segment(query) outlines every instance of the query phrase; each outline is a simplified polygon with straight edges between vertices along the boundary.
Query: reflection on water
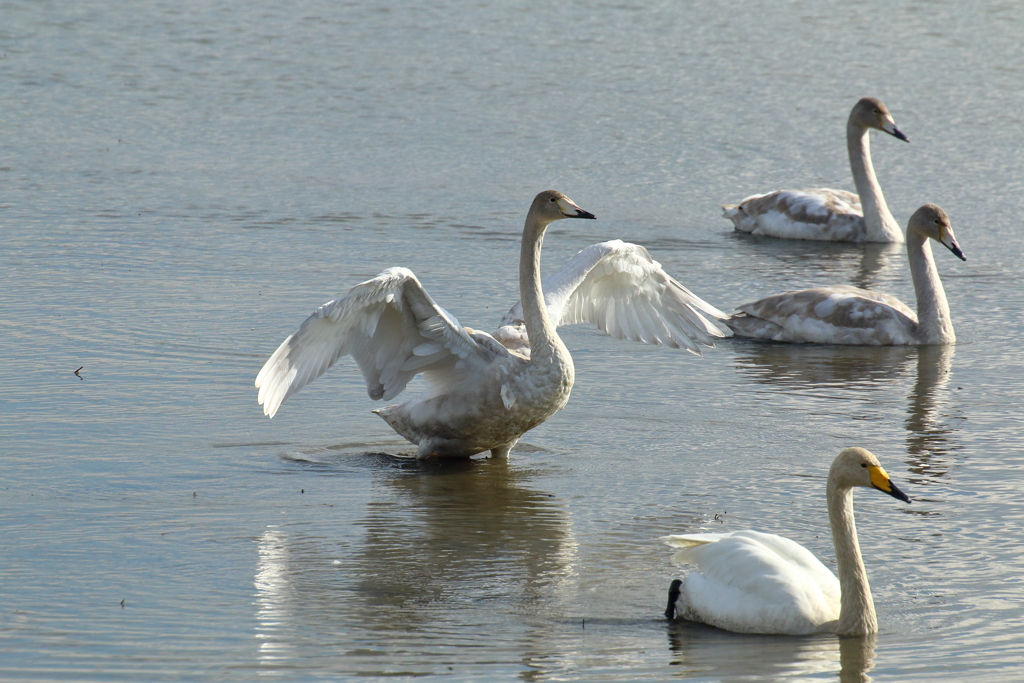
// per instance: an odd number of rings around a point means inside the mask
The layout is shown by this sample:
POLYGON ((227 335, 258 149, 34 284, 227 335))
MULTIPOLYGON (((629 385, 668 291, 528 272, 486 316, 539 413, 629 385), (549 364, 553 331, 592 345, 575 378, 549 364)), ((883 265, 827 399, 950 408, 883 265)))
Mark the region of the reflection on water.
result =
POLYGON ((960 448, 955 436, 957 429, 951 425, 953 418, 948 407, 948 386, 955 346, 945 345, 941 346, 923 346, 918 348, 917 377, 908 397, 908 416, 905 424, 907 431, 907 449, 911 471, 920 475, 945 476, 949 469, 949 456, 960 448))
POLYGON ((829 635, 800 637, 735 634, 699 624, 677 621, 670 624, 668 631, 669 647, 673 655, 671 665, 678 668, 676 675, 681 678, 700 677, 723 681, 789 679, 839 671, 839 678, 842 683, 860 683, 872 680, 867 674, 874 664, 876 636, 841 638, 829 635))
MULTIPOLYGON (((694 664, 739 675, 741 658, 752 681, 768 677, 743 647, 781 671, 788 664, 762 643, 696 634, 709 650, 669 653, 659 613, 671 564, 655 539, 682 519, 729 510, 722 527, 765 519, 807 535, 822 528, 820 491, 802 503, 772 470, 822 478, 823 444, 856 435, 878 443, 904 483, 898 449, 932 489, 900 515, 884 500, 857 502, 886 512, 863 525, 889 537, 871 548, 869 568, 886 602, 874 678, 922 681, 1019 680, 1024 614, 1020 564, 1024 503, 1020 495, 1024 292, 1013 277, 1024 243, 1014 201, 1024 180, 1020 33, 1024 3, 753 3, 589 3, 583 13, 571 3, 183 2, 4 2, 2 8, 4 107, 0 249, 0 382, 7 400, 0 415, 0 679, 250 681, 260 676, 305 680, 447 675, 449 680, 662 681, 694 664), (900 178, 891 209, 902 217, 933 196, 956 217, 976 216, 967 263, 939 263, 962 340, 954 356, 929 360, 930 349, 773 348, 726 340, 698 362, 668 350, 605 339, 592 330, 571 330, 581 385, 564 412, 531 435, 549 454, 444 470, 345 459, 349 450, 409 451, 372 413, 358 371, 336 369, 272 422, 255 405, 252 382, 269 349, 320 303, 387 266, 409 266, 460 318, 495 322, 513 301, 523 202, 550 183, 597 211, 600 220, 555 223, 543 265, 553 268, 587 244, 619 236, 645 245, 682 282, 721 308, 793 287, 842 282, 907 296, 911 290, 904 247, 827 244, 736 236, 716 204, 796 180, 850 187, 841 132, 855 91, 868 73, 886 73, 884 89, 914 145, 877 141, 879 180, 900 178), (553 67, 560 81, 582 84, 550 96, 553 67)), ((820 653, 829 681, 841 668, 844 642, 822 638, 774 645, 809 666, 820 653)))
POLYGON ((740 250, 743 260, 757 265, 752 268, 763 274, 780 275, 786 283, 783 289, 798 289, 844 282, 865 289, 886 291, 894 279, 898 279, 908 270, 903 244, 878 244, 856 245, 845 243, 826 243, 796 240, 783 240, 734 232, 736 247, 740 250))
MULTIPOLYGON (((379 671, 401 635, 402 647, 445 649, 479 633, 458 635, 462 621, 472 619, 481 633, 507 626, 508 611, 536 613, 574 574, 576 551, 566 510, 548 494, 526 486, 536 473, 511 467, 508 461, 489 459, 436 464, 405 463, 383 467, 374 476, 374 496, 354 526, 363 530, 362 540, 352 540, 352 526, 313 533, 301 525, 268 527, 258 541, 255 602, 260 664, 266 669, 293 667, 315 642, 342 633, 363 646, 336 653, 345 660, 341 667, 356 667, 360 672, 379 671)), ((433 673, 432 664, 423 662, 417 673, 433 673)))
POLYGON ((866 674, 873 667, 877 638, 877 634, 870 634, 866 636, 854 637, 839 637, 840 660, 841 668, 839 677, 841 683, 868 683, 872 679, 866 674))
POLYGON ((916 353, 916 347, 895 346, 885 347, 739 342, 745 346, 737 351, 735 363, 738 370, 752 378, 755 382, 772 385, 781 389, 812 389, 830 387, 840 388, 853 387, 864 389, 894 381, 906 373, 910 360, 916 353))
POLYGON ((860 420, 866 412, 876 412, 883 399, 878 395, 889 386, 901 382, 910 372, 910 364, 916 360, 916 372, 914 382, 907 396, 906 419, 908 464, 910 471, 922 476, 937 477, 945 476, 949 468, 949 456, 958 450, 956 416, 950 414, 948 388, 955 345, 908 347, 872 347, 829 345, 809 345, 738 342, 745 345, 736 353, 735 368, 757 383, 768 385, 789 395, 798 394, 803 397, 835 399, 837 415, 860 420))
POLYGON ((273 634, 282 623, 290 619, 290 599, 291 587, 288 576, 289 566, 288 558, 287 535, 275 525, 266 529, 258 541, 258 557, 256 574, 254 583, 256 590, 258 657, 261 665, 268 666, 276 665, 288 659, 290 654, 290 644, 284 639, 274 638, 273 634))
POLYGON ((366 532, 365 541, 353 564, 363 618, 381 628, 411 629, 430 621, 431 614, 417 608, 427 605, 470 603, 533 603, 572 575, 575 551, 566 510, 547 494, 521 485, 531 478, 529 473, 509 466, 508 461, 487 459, 390 472, 378 480, 382 495, 368 506, 366 517, 358 523, 366 532))
POLYGON ((908 270, 907 262, 904 255, 904 246, 900 244, 868 244, 862 246, 863 252, 857 272, 852 276, 850 284, 863 289, 885 291, 884 285, 890 281, 889 273, 898 269, 908 270))

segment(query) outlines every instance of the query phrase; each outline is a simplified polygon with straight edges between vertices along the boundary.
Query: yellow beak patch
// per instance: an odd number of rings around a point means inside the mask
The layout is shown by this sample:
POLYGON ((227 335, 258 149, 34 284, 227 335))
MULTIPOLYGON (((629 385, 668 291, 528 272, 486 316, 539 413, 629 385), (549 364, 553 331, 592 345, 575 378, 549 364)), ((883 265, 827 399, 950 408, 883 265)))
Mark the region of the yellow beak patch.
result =
POLYGON ((892 491, 888 475, 882 466, 869 466, 868 467, 870 475, 870 479, 872 486, 882 491, 888 493, 892 491))

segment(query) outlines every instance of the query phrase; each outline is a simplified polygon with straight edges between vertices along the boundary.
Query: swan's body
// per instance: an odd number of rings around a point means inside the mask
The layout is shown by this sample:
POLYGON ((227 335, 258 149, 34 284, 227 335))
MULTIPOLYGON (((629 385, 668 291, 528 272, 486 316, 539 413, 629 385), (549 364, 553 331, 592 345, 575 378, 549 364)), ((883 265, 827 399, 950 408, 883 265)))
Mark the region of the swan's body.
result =
POLYGON ((801 191, 785 190, 747 197, 737 205, 723 205, 724 216, 732 220, 737 231, 783 238, 814 240, 864 242, 903 242, 903 237, 898 224, 889 211, 874 171, 870 154, 869 130, 875 128, 907 142, 907 137, 898 129, 885 105, 875 98, 863 98, 852 109, 847 125, 847 142, 851 168, 858 194, 827 188, 806 189, 801 191))
POLYGON ((284 400, 324 373, 343 355, 352 354, 363 372, 371 399, 393 399, 416 374, 423 374, 428 388, 420 397, 375 411, 399 434, 418 446, 417 457, 466 457, 489 450, 494 456, 505 457, 523 433, 543 422, 565 405, 574 381, 573 360, 556 332, 556 324, 592 320, 612 334, 681 346, 699 354, 696 343, 713 346, 709 338, 725 336, 697 310, 719 318, 727 317, 668 277, 642 248, 616 241, 589 247, 554 275, 546 306, 538 269, 544 232, 550 222, 563 218, 595 218, 559 192, 546 191, 535 198, 524 225, 520 266, 520 304, 511 310, 495 337, 463 326, 430 298, 411 270, 393 267, 354 287, 345 296, 323 305, 283 342, 260 371, 255 383, 266 415, 273 417, 284 400), (616 326, 616 312, 640 300, 648 326, 616 326))
POLYGON ((892 483, 875 456, 863 448, 847 448, 838 455, 831 466, 826 487, 829 519, 836 553, 838 578, 806 548, 784 537, 753 531, 739 531, 727 534, 674 535, 662 539, 669 545, 679 549, 674 559, 697 567, 682 580, 674 580, 670 588, 666 617, 696 621, 739 633, 784 634, 834 633, 850 636, 877 632, 877 619, 854 524, 853 491, 854 486, 875 488, 908 503, 910 499, 892 483))
POLYGON ((916 295, 917 314, 893 296, 844 285, 822 287, 782 293, 740 306, 741 312, 724 321, 738 336, 774 341, 844 344, 893 345, 948 344, 956 340, 947 300, 935 264, 929 239, 934 239, 945 246, 962 260, 966 260, 956 241, 947 214, 937 206, 928 204, 918 209, 908 222, 906 247, 916 295))

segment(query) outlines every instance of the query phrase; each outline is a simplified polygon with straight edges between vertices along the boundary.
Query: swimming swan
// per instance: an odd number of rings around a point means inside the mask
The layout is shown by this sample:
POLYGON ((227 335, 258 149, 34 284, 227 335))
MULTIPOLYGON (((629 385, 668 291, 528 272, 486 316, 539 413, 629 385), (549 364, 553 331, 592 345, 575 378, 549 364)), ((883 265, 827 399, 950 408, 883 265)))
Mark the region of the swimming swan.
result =
POLYGON ((839 453, 831 465, 826 486, 827 507, 837 562, 838 579, 810 551, 788 538, 749 530, 722 534, 671 535, 662 539, 666 544, 679 549, 673 559, 696 566, 696 570, 671 584, 665 616, 700 622, 738 633, 787 634, 834 633, 845 636, 864 635, 877 632, 877 619, 856 532, 853 505, 853 487, 873 487, 909 504, 910 499, 892 483, 874 454, 862 448, 848 448, 839 453))
POLYGON ((737 205, 723 205, 724 216, 732 220, 737 231, 782 238, 858 242, 903 242, 903 236, 897 223, 889 211, 874 171, 869 149, 869 128, 878 129, 904 141, 910 141, 896 126, 890 113, 882 102, 874 98, 863 98, 852 108, 847 125, 847 142, 851 168, 858 194, 827 188, 808 189, 803 191, 783 190, 745 198, 737 205))
POLYGON ((418 446, 417 457, 466 457, 489 450, 493 456, 505 458, 523 433, 548 419, 566 404, 574 381, 574 362, 555 329, 558 324, 592 321, 612 335, 685 348, 699 354, 697 343, 712 347, 711 338, 726 335, 702 316, 727 317, 672 280, 642 247, 615 241, 587 248, 551 277, 546 305, 538 268, 544 233, 550 223, 563 218, 595 218, 558 191, 538 193, 528 213, 523 231, 520 265, 521 302, 508 313, 495 337, 464 326, 432 300, 411 270, 393 267, 352 288, 346 295, 323 305, 283 342, 262 368, 255 382, 265 414, 273 418, 284 400, 324 373, 342 356, 351 353, 362 370, 371 400, 391 399, 401 393, 412 378, 422 373, 428 385, 422 396, 375 411, 400 435, 418 446))
POLYGON ((957 243, 947 214, 938 205, 926 204, 918 209, 908 221, 906 246, 917 302, 917 314, 893 296, 845 285, 840 285, 785 292, 740 306, 741 312, 724 321, 738 336, 785 342, 807 342, 833 344, 893 345, 952 344, 956 340, 947 300, 935 264, 929 238, 941 243, 962 260, 966 258, 957 243))

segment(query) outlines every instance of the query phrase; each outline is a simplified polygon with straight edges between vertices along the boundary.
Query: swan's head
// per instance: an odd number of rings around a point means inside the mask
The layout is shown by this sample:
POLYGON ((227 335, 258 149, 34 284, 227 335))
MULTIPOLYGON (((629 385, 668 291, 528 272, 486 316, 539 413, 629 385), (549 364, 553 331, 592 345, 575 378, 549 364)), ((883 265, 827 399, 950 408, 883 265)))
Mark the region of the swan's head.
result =
POLYGON ((918 209, 911 217, 908 223, 908 231, 912 230, 923 237, 934 239, 946 247, 961 260, 966 261, 966 257, 958 245, 952 229, 949 217, 943 209, 933 204, 926 204, 918 209))
POLYGON ((595 215, 582 209, 564 194, 554 190, 550 190, 539 193, 536 197, 531 209, 544 223, 548 223, 565 218, 575 218, 596 219, 595 215))
POLYGON ((898 129, 887 107, 877 98, 866 97, 861 99, 851 112, 850 120, 863 129, 872 128, 885 132, 901 140, 909 142, 908 137, 898 129))
POLYGON ((840 452, 833 462, 829 475, 829 484, 847 488, 857 486, 877 489, 905 502, 911 502, 908 496, 899 489, 891 481, 888 475, 874 454, 865 449, 857 447, 851 447, 840 452))

